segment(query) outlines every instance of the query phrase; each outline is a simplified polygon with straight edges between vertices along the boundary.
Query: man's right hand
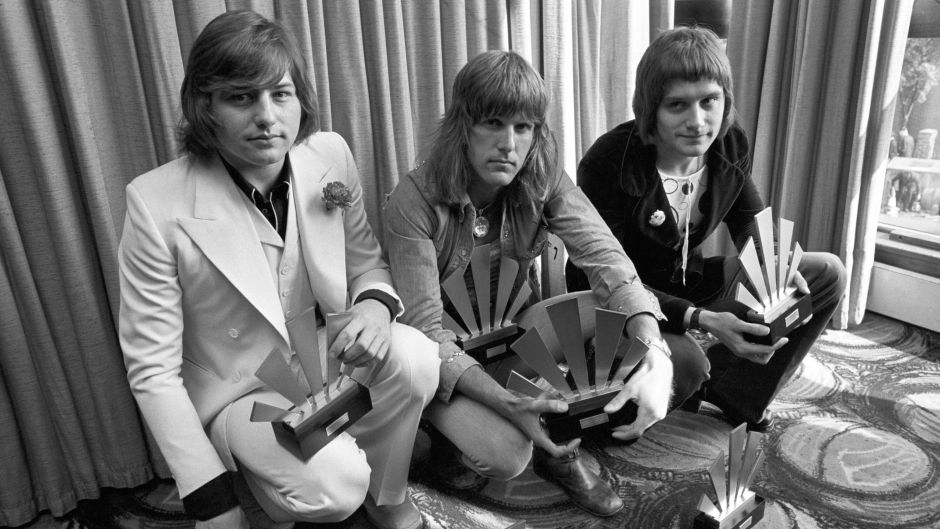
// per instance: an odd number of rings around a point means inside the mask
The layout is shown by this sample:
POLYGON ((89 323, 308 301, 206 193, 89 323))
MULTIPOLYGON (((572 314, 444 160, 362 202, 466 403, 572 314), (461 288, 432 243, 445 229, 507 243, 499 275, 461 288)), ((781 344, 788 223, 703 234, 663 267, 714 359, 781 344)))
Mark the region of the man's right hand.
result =
POLYGON ((490 407, 517 427, 537 446, 545 450, 551 455, 557 457, 566 455, 574 451, 580 444, 580 439, 575 439, 564 445, 556 445, 550 438, 542 426, 541 417, 542 413, 564 413, 568 408, 564 401, 550 398, 547 392, 537 398, 517 395, 498 384, 489 374, 485 373, 481 366, 473 366, 463 372, 456 384, 456 389, 465 395, 490 407))
POLYGON ((243 510, 237 506, 209 520, 199 521, 195 522, 195 529, 251 529, 243 510))
POLYGON ((758 364, 768 364, 774 353, 788 342, 787 338, 782 338, 772 345, 764 345, 750 342, 745 338, 745 334, 760 336, 767 336, 771 330, 765 325, 744 321, 731 312, 714 312, 702 309, 699 319, 700 326, 718 338, 731 352, 737 356, 758 364))

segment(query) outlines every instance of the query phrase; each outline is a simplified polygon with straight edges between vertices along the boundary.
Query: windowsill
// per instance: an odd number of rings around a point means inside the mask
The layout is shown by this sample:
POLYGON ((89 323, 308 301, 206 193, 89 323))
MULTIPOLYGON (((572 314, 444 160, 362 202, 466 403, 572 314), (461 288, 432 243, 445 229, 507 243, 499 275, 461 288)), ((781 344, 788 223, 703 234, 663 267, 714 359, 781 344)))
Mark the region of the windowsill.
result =
POLYGON ((940 237, 882 225, 879 228, 876 241, 875 261, 919 273, 934 277, 940 277, 940 237))

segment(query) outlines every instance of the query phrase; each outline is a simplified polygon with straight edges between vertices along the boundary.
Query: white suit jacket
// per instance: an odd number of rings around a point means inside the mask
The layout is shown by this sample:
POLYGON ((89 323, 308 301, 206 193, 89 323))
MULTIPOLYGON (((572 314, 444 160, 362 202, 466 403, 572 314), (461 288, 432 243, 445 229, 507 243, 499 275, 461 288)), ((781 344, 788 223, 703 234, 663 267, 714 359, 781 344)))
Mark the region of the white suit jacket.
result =
MULTIPOLYGON (((127 211, 119 254, 121 293, 119 332, 130 385, 143 415, 171 469, 182 498, 226 470, 225 464, 210 442, 203 428, 225 405, 263 384, 252 374, 275 346, 289 351, 289 339, 275 280, 262 244, 281 244, 273 230, 259 234, 251 218, 250 204, 232 180, 218 156, 205 160, 180 158, 134 179, 127 187, 127 211)), ((291 150, 292 195, 309 281, 322 313, 342 311, 365 290, 380 289, 397 298, 378 243, 366 220, 357 168, 345 140, 335 133, 319 132, 291 150), (325 184, 339 180, 351 190, 354 204, 346 211, 326 208, 321 198, 325 184)))

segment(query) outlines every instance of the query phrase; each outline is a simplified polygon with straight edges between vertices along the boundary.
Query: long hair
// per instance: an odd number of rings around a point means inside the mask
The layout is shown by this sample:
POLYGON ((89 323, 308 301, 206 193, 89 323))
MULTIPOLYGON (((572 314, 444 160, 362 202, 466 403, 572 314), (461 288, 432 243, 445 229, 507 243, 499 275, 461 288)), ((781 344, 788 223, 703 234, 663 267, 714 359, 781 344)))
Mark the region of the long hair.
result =
POLYGON ((511 186, 515 200, 522 202, 530 202, 539 199, 545 194, 549 179, 556 169, 557 149, 552 135, 545 121, 548 103, 548 95, 541 77, 524 58, 514 52, 498 51, 487 51, 472 58, 458 73, 454 81, 451 102, 440 123, 425 164, 430 175, 436 175, 441 201, 450 204, 457 204, 468 188, 475 173, 467 156, 470 132, 473 126, 490 117, 507 117, 519 114, 534 124, 533 141, 527 157, 511 186))
POLYGON ((182 151, 194 156, 204 156, 215 152, 217 145, 215 131, 218 123, 210 111, 211 95, 215 90, 274 86, 289 72, 293 81, 301 108, 301 120, 295 144, 302 142, 320 128, 315 90, 307 78, 305 63, 299 47, 291 34, 280 24, 248 10, 237 10, 221 14, 206 26, 195 41, 188 60, 181 92, 182 119, 177 129, 182 151))
POLYGON ((716 138, 722 138, 734 121, 733 79, 730 64, 717 35, 707 28, 697 27, 678 27, 664 32, 650 44, 639 62, 636 75, 637 83, 632 104, 638 132, 645 143, 652 143, 656 133, 658 109, 671 83, 675 81, 690 81, 708 80, 716 82, 723 90, 725 100, 722 123, 716 138))

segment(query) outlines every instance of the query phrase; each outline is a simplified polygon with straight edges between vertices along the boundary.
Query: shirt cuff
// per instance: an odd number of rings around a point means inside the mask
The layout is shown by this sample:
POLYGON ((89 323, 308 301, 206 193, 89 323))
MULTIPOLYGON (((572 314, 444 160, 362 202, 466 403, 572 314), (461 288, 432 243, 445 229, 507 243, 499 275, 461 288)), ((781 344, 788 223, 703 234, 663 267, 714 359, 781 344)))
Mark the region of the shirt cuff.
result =
POLYGON ((443 402, 449 402, 451 398, 457 382, 461 376, 468 368, 480 364, 474 358, 465 354, 454 342, 445 342, 440 344, 440 350, 441 361, 440 368, 440 378, 436 397, 443 402))
POLYGON ((391 321, 393 319, 397 311, 398 304, 396 299, 388 293, 378 289, 370 289, 362 292, 356 299, 355 303, 358 303, 366 299, 374 299, 384 304, 389 311, 391 321))
POLYGON ((628 318, 641 313, 648 313, 661 322, 667 319, 656 295, 638 283, 629 285, 621 290, 617 295, 610 298, 608 309, 620 312, 627 314, 628 318))
POLYGON ((208 520, 228 511, 239 504, 234 491, 230 472, 224 472, 181 499, 184 509, 187 514, 201 521, 208 520))

